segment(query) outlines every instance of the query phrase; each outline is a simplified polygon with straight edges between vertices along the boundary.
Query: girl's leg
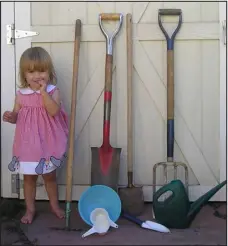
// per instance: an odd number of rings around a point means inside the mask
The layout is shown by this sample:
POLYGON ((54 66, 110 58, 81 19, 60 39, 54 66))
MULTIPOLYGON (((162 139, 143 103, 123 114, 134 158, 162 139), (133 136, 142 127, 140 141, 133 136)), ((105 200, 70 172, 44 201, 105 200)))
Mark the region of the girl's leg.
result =
POLYGON ((58 196, 57 184, 56 177, 56 171, 53 171, 53 172, 46 174, 42 175, 42 177, 43 177, 46 189, 49 199, 51 208, 53 212, 54 212, 57 217, 61 219, 64 218, 65 214, 63 210, 59 207, 58 196))
POLYGON ((36 175, 24 175, 24 194, 26 206, 26 211, 25 215, 21 218, 21 222, 25 224, 31 224, 33 220, 35 213, 35 206, 36 188, 36 183, 38 176, 36 175))

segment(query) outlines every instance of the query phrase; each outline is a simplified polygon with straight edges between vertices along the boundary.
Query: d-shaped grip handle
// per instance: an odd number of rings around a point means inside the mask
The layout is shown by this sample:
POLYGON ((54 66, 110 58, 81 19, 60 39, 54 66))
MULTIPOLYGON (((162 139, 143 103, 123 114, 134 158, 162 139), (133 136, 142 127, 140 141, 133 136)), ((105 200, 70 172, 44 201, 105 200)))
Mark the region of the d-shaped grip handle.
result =
POLYGON ((181 9, 159 9, 159 15, 181 15, 182 13, 181 9))
POLYGON ((182 22, 182 10, 180 9, 159 9, 158 12, 158 23, 160 28, 165 36, 165 37, 167 41, 167 46, 168 50, 173 50, 174 41, 175 37, 181 26, 182 22), (179 19, 178 24, 176 28, 170 38, 169 36, 162 24, 161 16, 179 16, 179 19))
POLYGON ((115 21, 120 20, 121 16, 121 14, 119 13, 102 13, 100 14, 101 20, 110 20, 115 21))
POLYGON ((123 14, 119 13, 102 13, 100 14, 99 15, 99 25, 102 32, 106 39, 106 52, 108 55, 112 55, 113 53, 113 41, 115 37, 118 33, 119 32, 122 25, 123 19, 123 14), (119 23, 115 31, 109 36, 102 24, 103 23, 101 22, 106 20, 115 21, 119 20, 119 23))

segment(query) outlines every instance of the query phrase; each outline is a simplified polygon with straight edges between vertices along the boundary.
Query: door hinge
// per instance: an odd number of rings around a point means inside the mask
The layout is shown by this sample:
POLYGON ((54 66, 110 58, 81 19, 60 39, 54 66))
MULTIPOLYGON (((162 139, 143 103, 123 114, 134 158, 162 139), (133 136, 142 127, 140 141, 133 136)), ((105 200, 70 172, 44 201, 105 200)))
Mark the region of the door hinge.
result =
MULTIPOLYGON (((11 193, 14 194, 19 194, 21 188, 22 190, 23 188, 24 182, 21 178, 20 180, 20 175, 18 174, 11 174, 11 193)), ((37 181, 36 187, 40 187, 44 185, 45 184, 39 183, 37 181)))
POLYGON ((22 188, 23 186, 23 180, 20 180, 19 175, 20 174, 11 174, 11 193, 14 194, 18 194, 21 186, 22 188))
POLYGON ((27 31, 19 30, 15 29, 15 25, 13 24, 11 24, 6 26, 7 32, 7 44, 9 44, 10 46, 10 44, 14 45, 15 43, 15 39, 18 39, 22 38, 36 36, 40 34, 37 32, 31 31, 27 31))
POLYGON ((227 41, 227 33, 226 24, 226 20, 222 21, 222 26, 223 40, 224 45, 226 45, 227 41))

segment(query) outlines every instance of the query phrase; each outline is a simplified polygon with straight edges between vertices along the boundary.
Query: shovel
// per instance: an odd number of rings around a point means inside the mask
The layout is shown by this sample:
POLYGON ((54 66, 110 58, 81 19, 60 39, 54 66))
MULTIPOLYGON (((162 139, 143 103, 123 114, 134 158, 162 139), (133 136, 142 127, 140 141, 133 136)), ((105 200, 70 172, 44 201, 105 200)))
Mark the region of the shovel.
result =
POLYGON ((127 122, 128 130, 127 153, 128 175, 128 184, 127 188, 119 188, 119 194, 122 203, 122 207, 124 211, 136 216, 140 215, 143 211, 144 207, 144 202, 143 191, 141 187, 135 187, 133 184, 133 142, 132 135, 133 131, 132 116, 132 74, 133 70, 132 47, 132 14, 127 14, 126 18, 127 48, 127 99, 128 103, 127 110, 127 122))
POLYGON ((91 173, 91 185, 104 185, 108 186, 117 192, 118 186, 119 170, 120 156, 121 152, 121 148, 113 148, 110 144, 110 125, 111 111, 112 89, 112 76, 113 54, 113 42, 122 25, 124 15, 120 14, 103 13, 99 15, 99 25, 102 32, 106 39, 106 52, 105 75, 105 80, 104 103, 104 107, 103 130, 103 143, 101 147, 91 147, 92 156, 91 173), (119 24, 115 31, 109 36, 104 28, 103 29, 102 21, 108 21, 115 21, 119 20, 119 24))

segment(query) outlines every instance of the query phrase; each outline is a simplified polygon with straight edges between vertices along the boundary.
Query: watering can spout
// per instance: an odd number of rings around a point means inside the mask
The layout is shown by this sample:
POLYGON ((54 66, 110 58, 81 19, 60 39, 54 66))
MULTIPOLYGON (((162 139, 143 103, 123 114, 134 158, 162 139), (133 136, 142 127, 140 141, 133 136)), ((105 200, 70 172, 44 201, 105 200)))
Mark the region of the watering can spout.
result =
POLYGON ((190 209, 187 216, 188 216, 189 223, 190 223, 201 209, 216 193, 218 191, 228 182, 226 180, 216 186, 200 197, 193 203, 191 204, 190 209))

